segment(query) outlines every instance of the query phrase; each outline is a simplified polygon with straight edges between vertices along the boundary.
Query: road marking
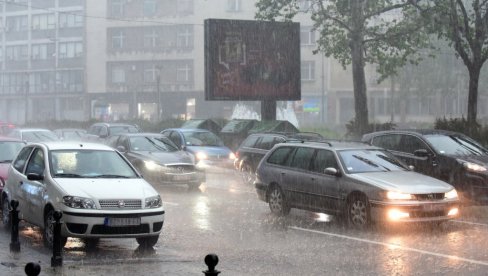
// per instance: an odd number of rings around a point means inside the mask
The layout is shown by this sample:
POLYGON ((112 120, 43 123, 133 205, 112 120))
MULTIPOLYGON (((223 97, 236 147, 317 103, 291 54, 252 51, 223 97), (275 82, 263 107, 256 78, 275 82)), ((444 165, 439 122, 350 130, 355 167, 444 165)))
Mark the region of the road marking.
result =
POLYGON ((180 206, 179 205, 179 203, 169 202, 163 201, 163 205, 180 206))
POLYGON ((318 234, 326 235, 340 238, 345 239, 357 241, 366 243, 380 245, 388 247, 394 247, 402 250, 415 252, 417 253, 445 258, 466 262, 479 265, 488 266, 488 262, 465 258, 453 255, 450 255, 428 251, 400 245, 392 243, 381 242, 365 239, 338 234, 320 231, 303 228, 297 227, 289 227, 290 229, 318 234))
POLYGON ((451 222, 461 223, 466 224, 480 226, 488 227, 488 224, 480 223, 473 222, 460 220, 451 220, 451 222))

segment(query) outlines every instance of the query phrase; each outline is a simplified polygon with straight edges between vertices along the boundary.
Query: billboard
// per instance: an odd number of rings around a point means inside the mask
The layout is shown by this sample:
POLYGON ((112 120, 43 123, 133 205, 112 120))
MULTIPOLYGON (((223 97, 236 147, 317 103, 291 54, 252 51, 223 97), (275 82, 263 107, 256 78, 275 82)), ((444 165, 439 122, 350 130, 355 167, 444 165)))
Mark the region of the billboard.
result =
POLYGON ((242 20, 208 19, 205 22, 205 100, 300 100, 301 96, 300 53, 300 23, 288 22, 275 22, 242 20))

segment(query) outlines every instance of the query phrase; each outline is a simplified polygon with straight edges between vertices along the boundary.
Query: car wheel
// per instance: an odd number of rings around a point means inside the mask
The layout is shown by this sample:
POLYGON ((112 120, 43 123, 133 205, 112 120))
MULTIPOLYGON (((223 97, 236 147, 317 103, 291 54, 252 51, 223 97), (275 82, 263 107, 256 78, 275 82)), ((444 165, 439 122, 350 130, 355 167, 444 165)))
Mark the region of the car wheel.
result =
POLYGON ((244 163, 241 168, 241 175, 243 180, 245 184, 253 184, 255 176, 251 167, 248 163, 244 163))
MULTIPOLYGON (((55 210, 51 209, 46 213, 44 220, 44 226, 43 233, 44 245, 49 248, 53 248, 54 234, 54 229, 55 221, 54 214, 55 210)), ((61 237, 61 247, 64 247, 67 241, 67 237, 61 237)))
POLYGON ((287 204, 283 193, 281 189, 276 185, 274 185, 271 189, 269 193, 269 206, 272 213, 281 216, 286 215, 290 212, 290 208, 287 204))
POLYGON ((142 247, 146 247, 145 248, 149 247, 153 247, 157 242, 159 238, 159 234, 158 236, 156 236, 140 237, 136 238, 137 243, 142 247))
POLYGON ((10 230, 11 228, 10 206, 10 205, 7 197, 4 197, 2 201, 2 218, 3 226, 6 230, 10 230))
POLYGON ((361 195, 357 195, 352 197, 348 204, 347 217, 348 215, 348 221, 351 226, 361 229, 366 227, 371 224, 370 209, 366 196, 361 195))

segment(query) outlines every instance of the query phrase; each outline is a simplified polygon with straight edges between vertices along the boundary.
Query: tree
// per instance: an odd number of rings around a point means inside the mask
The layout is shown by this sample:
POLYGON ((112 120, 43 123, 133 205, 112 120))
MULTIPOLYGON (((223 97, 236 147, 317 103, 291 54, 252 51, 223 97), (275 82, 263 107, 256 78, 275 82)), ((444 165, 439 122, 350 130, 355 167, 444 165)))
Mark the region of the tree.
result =
POLYGON ((364 70, 366 63, 378 63, 377 71, 380 75, 380 81, 395 73, 396 68, 404 65, 408 60, 415 61, 413 57, 416 48, 425 44, 420 25, 415 19, 417 15, 407 0, 402 1, 388 0, 294 0, 258 0, 256 4, 257 10, 256 19, 273 20, 277 19, 290 20, 300 13, 309 13, 314 24, 314 29, 319 31, 320 35, 317 44, 316 53, 322 51, 326 56, 335 58, 345 67, 352 64, 352 74, 355 105, 355 123, 358 127, 358 134, 364 133, 368 128, 367 90, 364 70))
POLYGON ((459 0, 409 0, 413 6, 414 6, 420 11, 426 25, 432 33, 436 33, 441 38, 447 39, 455 50, 457 55, 461 58, 469 73, 468 98, 467 123, 472 127, 477 127, 477 116, 478 88, 481 69, 488 56, 488 0, 473 0, 469 1, 459 0), (471 5, 467 5, 468 1, 471 5))

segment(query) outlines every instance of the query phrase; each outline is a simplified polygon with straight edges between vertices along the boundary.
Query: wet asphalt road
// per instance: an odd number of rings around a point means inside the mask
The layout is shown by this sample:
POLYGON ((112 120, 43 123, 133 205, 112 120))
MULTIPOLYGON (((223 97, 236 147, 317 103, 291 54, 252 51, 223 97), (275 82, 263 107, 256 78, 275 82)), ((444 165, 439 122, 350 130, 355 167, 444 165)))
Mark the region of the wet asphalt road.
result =
MULTIPOLYGON (((164 230, 157 245, 151 250, 139 249, 134 239, 115 239, 103 240, 94 248, 88 248, 79 239, 69 239, 64 251, 64 265, 62 269, 44 269, 42 275, 202 275, 201 271, 206 269, 203 259, 207 253, 216 253, 220 260, 217 269, 221 271, 221 275, 423 275, 428 274, 451 275, 488 275, 488 207, 471 207, 462 210, 463 217, 436 227, 421 225, 397 226, 379 226, 363 231, 350 229, 335 218, 324 215, 292 209, 291 214, 284 218, 278 218, 270 214, 267 204, 258 200, 253 187, 242 183, 238 175, 233 170, 221 170, 207 175, 207 182, 197 191, 190 191, 184 186, 156 186, 163 198, 166 211, 164 230)), ((51 252, 42 247, 41 233, 37 228, 23 225, 20 240, 42 258, 49 259, 51 252)), ((3 233, 2 238, 8 237, 3 233)))

